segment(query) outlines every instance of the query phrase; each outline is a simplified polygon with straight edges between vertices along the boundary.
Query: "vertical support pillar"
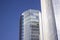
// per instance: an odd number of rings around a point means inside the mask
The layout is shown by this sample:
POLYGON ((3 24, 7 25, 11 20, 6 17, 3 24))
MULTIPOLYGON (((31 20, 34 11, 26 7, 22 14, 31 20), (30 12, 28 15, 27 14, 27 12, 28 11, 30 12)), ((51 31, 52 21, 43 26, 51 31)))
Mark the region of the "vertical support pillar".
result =
POLYGON ((42 23, 43 27, 42 25, 43 29, 43 39, 46 40, 58 40, 57 33, 55 20, 54 13, 53 9, 52 0, 41 0, 41 5, 42 17, 42 21, 43 25, 42 23))

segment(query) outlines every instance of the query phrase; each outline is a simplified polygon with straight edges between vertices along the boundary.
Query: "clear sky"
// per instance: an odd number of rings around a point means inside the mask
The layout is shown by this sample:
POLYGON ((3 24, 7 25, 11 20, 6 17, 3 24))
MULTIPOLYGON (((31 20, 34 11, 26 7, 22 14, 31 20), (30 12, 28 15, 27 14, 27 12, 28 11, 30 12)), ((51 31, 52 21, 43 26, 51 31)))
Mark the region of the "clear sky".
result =
POLYGON ((40 7, 40 1, 38 0, 0 0, 0 40, 18 40, 19 38, 19 24, 20 14, 24 11, 28 9, 34 9, 41 10, 40 7))

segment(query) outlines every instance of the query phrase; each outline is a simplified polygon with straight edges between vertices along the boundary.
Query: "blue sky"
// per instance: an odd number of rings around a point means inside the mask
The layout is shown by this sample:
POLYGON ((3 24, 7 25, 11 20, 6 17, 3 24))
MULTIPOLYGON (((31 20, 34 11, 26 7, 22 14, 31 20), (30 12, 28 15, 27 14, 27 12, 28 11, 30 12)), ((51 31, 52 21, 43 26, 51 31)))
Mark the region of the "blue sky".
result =
POLYGON ((0 0, 0 40, 18 40, 19 38, 19 24, 20 14, 24 11, 28 9, 34 9, 41 10, 40 7, 40 1, 38 0, 0 0))

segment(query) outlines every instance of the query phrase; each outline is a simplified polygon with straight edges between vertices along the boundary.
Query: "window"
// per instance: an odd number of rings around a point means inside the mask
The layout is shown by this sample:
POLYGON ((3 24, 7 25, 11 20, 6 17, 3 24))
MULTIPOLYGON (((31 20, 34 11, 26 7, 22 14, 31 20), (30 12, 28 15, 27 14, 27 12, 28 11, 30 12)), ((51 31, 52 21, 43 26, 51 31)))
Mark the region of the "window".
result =
POLYGON ((39 17, 37 15, 36 18, 37 19, 39 20, 39 17))
POLYGON ((31 38, 31 40, 39 40, 39 38, 31 38))

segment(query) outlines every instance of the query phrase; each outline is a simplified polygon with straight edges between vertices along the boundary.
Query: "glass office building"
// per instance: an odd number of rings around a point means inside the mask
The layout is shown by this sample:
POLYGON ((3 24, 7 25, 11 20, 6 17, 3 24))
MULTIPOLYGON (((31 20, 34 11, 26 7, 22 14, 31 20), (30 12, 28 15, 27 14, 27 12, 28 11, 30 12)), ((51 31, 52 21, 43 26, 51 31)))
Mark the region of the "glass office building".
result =
POLYGON ((20 17, 20 31, 19 36, 20 34, 19 39, 20 40, 39 40, 39 34, 40 36, 39 27, 39 15, 40 11, 38 10, 30 9, 22 13, 22 15, 20 17))

